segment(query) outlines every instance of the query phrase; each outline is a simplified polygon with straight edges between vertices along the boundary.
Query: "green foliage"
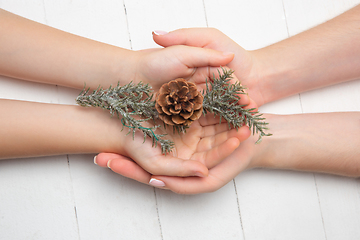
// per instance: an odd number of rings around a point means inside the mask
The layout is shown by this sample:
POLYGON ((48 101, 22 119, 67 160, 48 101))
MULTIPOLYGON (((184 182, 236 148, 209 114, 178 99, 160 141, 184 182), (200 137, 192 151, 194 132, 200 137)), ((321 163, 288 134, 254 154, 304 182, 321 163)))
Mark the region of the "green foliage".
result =
POLYGON ((84 88, 83 90, 76 99, 76 101, 80 106, 87 107, 98 107, 110 111, 111 116, 116 115, 121 121, 124 127, 128 128, 128 134, 132 133, 134 139, 136 129, 143 131, 144 136, 144 142, 148 136, 153 140, 153 146, 157 147, 157 143, 160 143, 162 152, 166 154, 172 151, 174 144, 171 140, 163 139, 164 134, 155 134, 154 131, 161 126, 159 125, 155 125, 155 120, 158 114, 155 108, 155 102, 152 101, 153 95, 153 91, 148 84, 145 85, 141 82, 135 85, 132 82, 124 86, 120 86, 119 82, 115 88, 111 86, 105 90, 100 87, 91 93, 89 89, 84 88), (154 127, 143 127, 142 123, 152 120, 154 127), (137 115, 137 118, 132 117, 137 115))
MULTIPOLYGON (((155 134, 155 130, 162 126, 155 123, 158 118, 158 113, 155 108, 155 101, 153 101, 153 89, 147 84, 139 83, 135 85, 132 82, 122 87, 119 82, 115 88, 111 86, 107 89, 99 88, 90 93, 90 89, 85 87, 76 99, 77 104, 84 107, 98 107, 109 111, 111 116, 115 116, 120 119, 123 126, 128 128, 128 134, 132 134, 134 139, 136 130, 140 130, 144 135, 144 142, 148 136, 152 139, 153 147, 156 147, 159 142, 162 153, 166 154, 172 151, 174 144, 171 140, 163 139, 167 134, 155 134), (151 120, 151 127, 144 127, 143 124, 151 120)), ((253 134, 259 133, 258 144, 264 136, 271 136, 265 132, 267 124, 256 109, 246 109, 238 103, 241 94, 245 94, 244 87, 238 82, 230 84, 233 71, 222 69, 222 74, 219 70, 219 77, 206 82, 206 88, 203 92, 204 99, 203 104, 204 114, 209 112, 220 116, 220 122, 224 119, 229 123, 229 128, 233 127, 237 129, 246 124, 252 130, 253 134)), ((186 127, 180 126, 174 126, 174 133, 182 134, 186 132, 186 127)))
POLYGON ((206 81, 206 88, 203 92, 204 100, 203 102, 204 114, 208 112, 213 113, 220 116, 220 123, 223 117, 229 124, 229 128, 233 127, 237 129, 245 124, 248 125, 253 134, 259 133, 259 138, 256 143, 261 141, 263 136, 271 136, 264 131, 269 129, 265 126, 269 123, 264 122, 265 118, 260 117, 262 116, 255 108, 245 109, 244 106, 238 104, 242 94, 246 94, 244 87, 238 82, 231 84, 230 82, 232 78, 233 70, 227 70, 222 67, 222 73, 218 70, 219 76, 217 79, 214 75, 212 81, 206 81))

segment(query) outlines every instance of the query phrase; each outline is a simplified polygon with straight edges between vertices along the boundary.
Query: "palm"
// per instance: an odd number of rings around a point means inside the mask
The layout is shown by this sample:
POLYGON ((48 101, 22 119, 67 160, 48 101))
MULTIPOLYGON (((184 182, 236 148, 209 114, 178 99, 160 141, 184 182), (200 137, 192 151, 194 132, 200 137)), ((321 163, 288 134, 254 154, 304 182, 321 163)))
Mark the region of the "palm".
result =
POLYGON ((255 143, 257 139, 256 136, 252 136, 247 140, 241 143, 241 144, 231 155, 226 158, 220 163, 214 167, 209 170, 209 175, 205 178, 192 177, 184 178, 165 176, 153 176, 156 178, 161 180, 165 182, 167 188, 177 193, 184 194, 193 194, 198 193, 211 192, 216 190, 220 188, 226 184, 238 175, 238 174, 246 169, 254 167, 256 164, 252 158, 258 147, 255 143))
POLYGON ((132 159, 140 166, 152 174, 161 175, 186 175, 185 173, 177 172, 184 164, 195 164, 196 161, 198 166, 201 164, 208 167, 215 165, 224 158, 233 152, 241 141, 248 137, 248 131, 247 127, 241 128, 238 132, 235 129, 229 130, 227 123, 223 123, 219 124, 219 119, 209 115, 192 122, 186 133, 175 133, 171 127, 167 127, 166 129, 158 130, 161 135, 166 131, 167 135, 166 138, 173 141, 175 144, 173 151, 167 155, 162 154, 160 147, 153 148, 151 139, 144 140, 143 135, 139 133, 135 134, 134 139, 129 139, 133 137, 129 135, 127 141, 133 141, 133 143, 128 145, 125 151, 125 155, 132 159))

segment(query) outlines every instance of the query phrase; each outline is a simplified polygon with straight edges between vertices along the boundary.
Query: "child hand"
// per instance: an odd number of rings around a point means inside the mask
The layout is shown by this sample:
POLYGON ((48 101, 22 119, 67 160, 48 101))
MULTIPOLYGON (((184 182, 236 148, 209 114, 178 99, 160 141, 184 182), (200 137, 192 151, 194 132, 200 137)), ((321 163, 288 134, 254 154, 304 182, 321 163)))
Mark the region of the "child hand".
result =
MULTIPOLYGON (((180 146, 185 151, 181 153, 182 157, 188 159, 189 157, 202 163, 209 169, 209 176, 205 178, 184 178, 159 176, 155 177, 130 158, 118 154, 106 153, 100 153, 95 160, 98 165, 103 167, 107 166, 115 172, 124 176, 146 184, 150 184, 154 186, 165 187, 173 191, 180 193, 196 193, 213 191, 224 185, 234 177, 239 172, 249 165, 250 159, 245 157, 253 150, 251 150, 256 140, 254 136, 249 140, 245 140, 251 135, 247 127, 240 128, 237 133, 235 129, 229 131, 226 123, 218 124, 218 120, 209 115, 200 119, 197 123, 193 122, 187 134, 183 135, 177 136, 176 145, 180 146), (209 124, 214 123, 215 125, 206 126, 208 134, 213 137, 204 138, 196 145, 197 138, 196 137, 200 132, 206 130, 198 128, 205 123, 209 124), (194 151, 190 148, 202 149, 202 146, 207 146, 207 152, 200 153, 196 153, 191 156, 188 154, 194 151), (232 148, 236 145, 236 139, 231 140, 230 138, 233 134, 237 135, 238 141, 244 142, 246 146, 242 144, 236 150, 232 148), (210 141, 215 141, 223 142, 222 145, 213 149, 214 145, 209 146, 210 141), (228 175, 227 168, 230 168, 230 172, 233 171, 235 175, 228 175), (188 185, 192 185, 192 181, 196 183, 192 188, 187 189, 188 185), (221 128, 225 132, 215 135, 221 128), (239 161, 238 156, 243 156, 244 161, 239 161), (222 163, 222 161, 229 162, 231 163, 222 163), (224 157, 232 154, 227 158, 224 157), (187 145, 183 146, 184 142, 187 145)), ((256 107, 255 102, 251 100, 247 108, 251 108, 256 107)))
POLYGON ((172 153, 166 155, 162 154, 160 147, 154 148, 150 139, 144 140, 143 135, 137 132, 134 139, 129 135, 123 140, 126 146, 122 148, 122 155, 110 153, 101 153, 96 158, 96 163, 103 167, 107 166, 116 172, 129 177, 139 180, 142 174, 136 168, 140 168, 148 174, 175 176, 198 176, 203 177, 208 175, 208 168, 217 165, 220 161, 228 156, 237 148, 239 144, 250 136, 250 131, 246 125, 237 130, 233 129, 229 130, 226 122, 219 124, 219 118, 208 114, 193 122, 187 130, 186 134, 179 134, 175 132, 169 126, 167 129, 167 138, 172 140, 175 144, 175 148, 172 153), (117 161, 118 157, 127 162, 117 161))

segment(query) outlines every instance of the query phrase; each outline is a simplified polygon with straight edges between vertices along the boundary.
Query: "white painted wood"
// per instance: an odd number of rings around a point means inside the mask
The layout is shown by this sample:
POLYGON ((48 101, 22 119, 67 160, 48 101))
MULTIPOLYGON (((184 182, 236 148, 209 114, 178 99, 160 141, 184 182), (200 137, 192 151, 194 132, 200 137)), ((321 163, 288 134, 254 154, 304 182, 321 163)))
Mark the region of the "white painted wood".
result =
POLYGON ((324 233, 314 180, 313 174, 290 172, 272 170, 252 170, 243 173, 237 176, 236 181, 238 191, 240 208, 245 236, 245 239, 318 239, 326 239, 324 233))
POLYGON ((68 164, 66 158, 60 156, 58 157, 53 157, 26 159, 8 160, 0 160, 0 239, 60 239, 78 239, 78 233, 76 217, 74 206, 74 198, 68 164))
POLYGON ((180 28, 195 27, 206 27, 206 22, 203 4, 201 0, 192 1, 194 0, 171 1, 155 0, 142 1, 140 0, 124 0, 126 8, 131 39, 133 49, 138 50, 148 48, 160 47, 152 41, 152 31, 158 30, 169 31, 180 28))
MULTIPOLYGON (((0 161, 0 239, 210 239, 328 239, 359 239, 360 209, 360 180, 327 175, 259 169, 241 173, 231 182, 217 192, 192 196, 184 196, 146 186, 119 176, 106 169, 98 167, 92 163, 92 154, 49 157, 0 161)), ((79 35, 118 46, 137 50, 157 46, 152 40, 151 31, 156 30, 172 30, 184 27, 216 27, 247 49, 257 49, 273 43, 323 22, 360 3, 360 0, 283 0, 265 1, 223 0, 169 1, 153 0, 149 1, 131 0, 84 1, 80 0, 55 1, 49 0, 0 0, 0 7, 33 20, 79 35)), ((260 111, 282 114, 331 111, 360 111, 359 81, 353 81, 287 98, 262 107, 260 111)), ((78 91, 66 88, 26 82, 0 76, 0 97, 5 98, 53 103, 73 104, 78 91)))
POLYGON ((252 50, 267 46, 288 37, 288 36, 282 2, 281 0, 267 1, 226 0, 204 0, 206 11, 208 26, 216 28, 220 30, 244 48, 248 50, 252 50))
POLYGON ((216 192, 189 196, 184 196, 172 193, 167 191, 157 190, 157 195, 160 219, 162 228, 163 238, 167 240, 184 239, 192 240, 201 239, 243 239, 242 227, 238 211, 237 198, 233 183, 231 182, 216 192))
POLYGON ((77 156, 71 156, 70 169, 77 213, 77 217, 79 226, 79 233, 80 239, 101 239, 105 240, 112 239, 156 239, 161 240, 160 226, 158 218, 154 191, 153 187, 148 186, 120 176, 105 168, 100 168, 92 163, 93 155, 79 155, 77 156))
POLYGON ((327 240, 345 239, 352 240, 356 240, 360 238, 360 206, 360 183, 359 179, 355 179, 321 174, 315 174, 319 198, 319 202, 321 209, 327 240))

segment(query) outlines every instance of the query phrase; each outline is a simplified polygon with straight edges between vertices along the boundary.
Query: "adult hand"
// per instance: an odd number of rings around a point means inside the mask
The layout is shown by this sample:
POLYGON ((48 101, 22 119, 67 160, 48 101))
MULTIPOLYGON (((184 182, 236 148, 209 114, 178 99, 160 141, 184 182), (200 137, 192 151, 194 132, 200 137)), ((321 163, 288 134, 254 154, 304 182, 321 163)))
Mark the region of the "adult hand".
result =
POLYGON ((213 28, 191 28, 187 29, 180 29, 168 33, 160 31, 153 32, 153 38, 156 43, 164 47, 168 47, 178 45, 183 45, 203 48, 206 49, 212 49, 224 52, 230 52, 236 54, 233 60, 226 65, 235 71, 235 74, 240 82, 246 87, 248 92, 251 97, 257 104, 259 106, 263 105, 264 101, 261 92, 260 77, 258 71, 258 63, 255 52, 251 52, 244 49, 231 39, 220 31, 213 28))

